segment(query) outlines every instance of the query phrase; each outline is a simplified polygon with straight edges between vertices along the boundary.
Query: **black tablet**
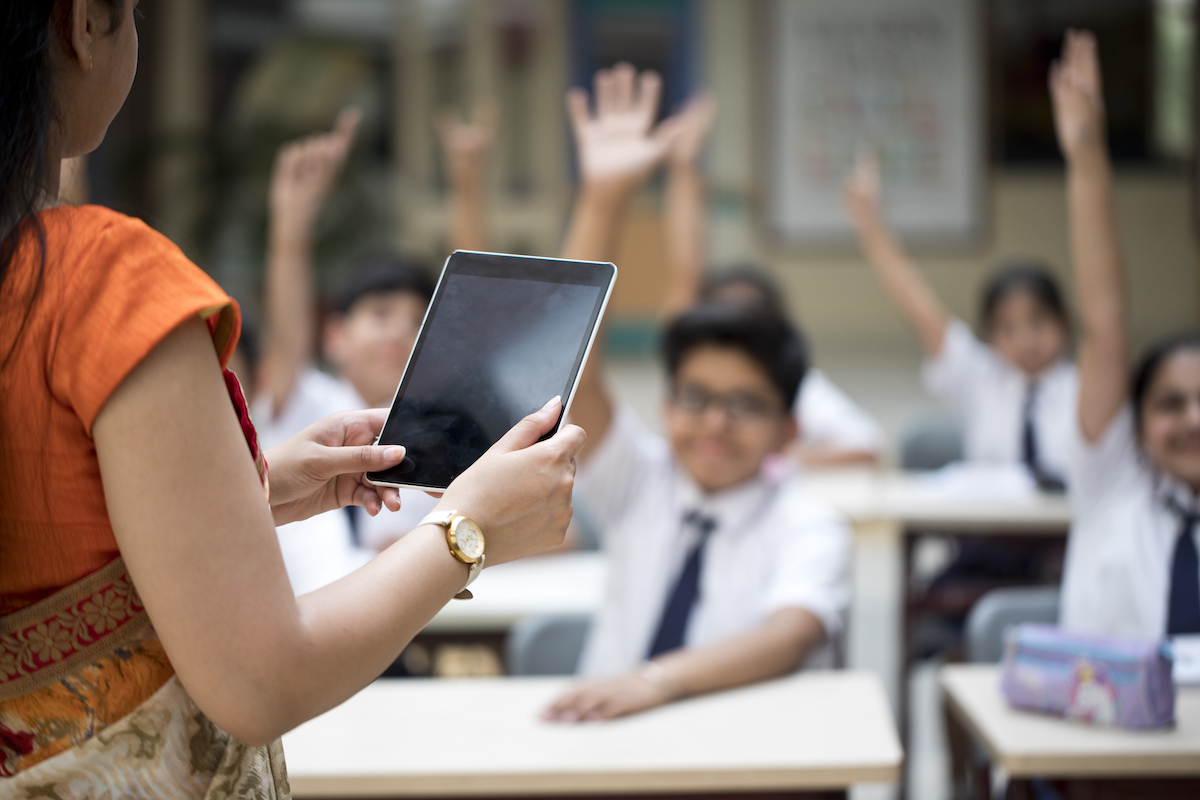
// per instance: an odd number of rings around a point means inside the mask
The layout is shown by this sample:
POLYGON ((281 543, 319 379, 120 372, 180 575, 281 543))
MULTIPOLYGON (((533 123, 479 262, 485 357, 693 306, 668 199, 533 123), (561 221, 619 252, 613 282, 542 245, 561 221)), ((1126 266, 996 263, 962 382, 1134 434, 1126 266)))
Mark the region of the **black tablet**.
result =
POLYGON ((408 455, 398 467, 366 475, 372 483, 403 488, 443 490, 519 421, 558 394, 563 398, 563 411, 553 431, 561 427, 617 276, 613 264, 462 251, 456 251, 447 260, 378 443, 404 445, 408 455))

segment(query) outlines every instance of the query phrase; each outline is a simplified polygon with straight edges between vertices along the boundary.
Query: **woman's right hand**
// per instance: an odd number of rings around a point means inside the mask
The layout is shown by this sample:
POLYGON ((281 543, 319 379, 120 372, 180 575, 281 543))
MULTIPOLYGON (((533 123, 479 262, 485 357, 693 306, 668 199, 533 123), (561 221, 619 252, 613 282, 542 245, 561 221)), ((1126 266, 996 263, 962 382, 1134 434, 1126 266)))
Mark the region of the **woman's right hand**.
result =
POLYGON ((487 562, 490 566, 547 551, 561 544, 572 515, 571 499, 576 467, 575 458, 587 439, 582 427, 567 424, 550 439, 540 442, 540 438, 552 429, 560 414, 562 401, 556 397, 539 410, 523 419, 448 487, 437 507, 438 510, 453 510, 476 521, 484 532, 487 562))

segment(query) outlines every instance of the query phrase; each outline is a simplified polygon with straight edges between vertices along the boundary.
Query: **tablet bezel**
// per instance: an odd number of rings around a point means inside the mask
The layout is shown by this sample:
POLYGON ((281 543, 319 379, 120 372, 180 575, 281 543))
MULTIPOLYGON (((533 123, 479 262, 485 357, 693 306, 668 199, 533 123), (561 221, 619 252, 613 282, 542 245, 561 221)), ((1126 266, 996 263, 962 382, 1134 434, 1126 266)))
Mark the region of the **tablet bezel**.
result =
MULTIPOLYGON (((456 250, 447 258, 422 322, 421 327, 389 409, 388 417, 376 439, 377 444, 408 384, 412 368, 425 344, 430 321, 440 302, 443 285, 447 276, 453 274, 508 278, 520 278, 602 288, 602 298, 590 321, 585 345, 576 359, 560 415, 553 428, 544 438, 548 438, 560 429, 566 417, 602 323, 617 275, 617 267, 612 263, 518 255, 466 250, 456 250), (572 280, 562 271, 555 271, 555 265, 569 264, 591 268, 588 280, 572 280)), ((422 491, 444 491, 447 487, 387 480, 387 471, 366 473, 367 481, 373 485, 422 491)))

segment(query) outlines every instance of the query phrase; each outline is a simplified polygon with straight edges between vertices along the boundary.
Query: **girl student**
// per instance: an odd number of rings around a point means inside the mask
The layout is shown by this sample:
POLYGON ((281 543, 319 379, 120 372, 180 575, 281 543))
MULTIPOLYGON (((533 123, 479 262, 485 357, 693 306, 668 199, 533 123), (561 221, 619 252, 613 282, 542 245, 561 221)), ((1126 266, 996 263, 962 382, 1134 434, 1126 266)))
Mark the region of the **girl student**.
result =
POLYGON ((1087 32, 1068 32, 1061 60, 1053 68, 1050 82, 1059 142, 1069 164, 1070 241, 1081 316, 1078 412, 1071 429, 1077 434, 1070 473, 1074 517, 1067 549, 1060 624, 1072 630, 1149 639, 1200 632, 1200 404, 1200 333, 1179 334, 1150 348, 1127 380, 1129 345, 1124 268, 1113 217, 1111 176, 1106 147, 1100 71, 1094 38, 1087 32))
MULTIPOLYGON (((238 307, 170 242, 139 221, 100 207, 57 205, 60 162, 96 148, 129 91, 137 65, 136 0, 31 0, 0 6, 0 231, 0 777, 5 795, 158 797, 289 796, 279 735, 335 706, 371 682, 476 570, 451 548, 443 520, 423 524, 360 569, 329 586, 297 598, 289 585, 273 527, 338 507, 398 508, 396 493, 371 487, 362 473, 399 463, 404 448, 369 446, 386 417, 383 410, 345 412, 322 421, 263 455, 228 363, 238 335, 238 307)), ((560 413, 553 400, 522 422, 446 491, 437 508, 474 519, 484 533, 487 563, 500 563, 559 544, 569 520, 575 457, 586 437, 574 425, 539 443, 560 413)))
POLYGON ((1052 275, 1040 263, 1013 263, 992 275, 983 289, 980 322, 986 341, 979 341, 964 321, 953 318, 900 246, 881 215, 879 167, 876 158, 864 154, 845 186, 844 202, 870 266, 884 288, 918 334, 925 356, 921 377, 928 392, 954 408, 963 425, 965 457, 969 460, 1022 464, 1042 489, 1061 490, 1067 473, 1070 421, 1073 417, 1077 391, 1076 369, 1068 359, 1069 321, 1061 291, 1052 275))

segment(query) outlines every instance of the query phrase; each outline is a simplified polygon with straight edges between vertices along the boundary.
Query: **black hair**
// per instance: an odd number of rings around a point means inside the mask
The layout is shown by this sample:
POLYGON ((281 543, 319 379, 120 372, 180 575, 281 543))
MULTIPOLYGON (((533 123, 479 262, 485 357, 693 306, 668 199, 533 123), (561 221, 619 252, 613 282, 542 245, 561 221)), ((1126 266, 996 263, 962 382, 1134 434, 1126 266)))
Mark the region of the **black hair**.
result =
POLYGON ((808 347, 803 337, 782 315, 766 312, 763 308, 727 301, 710 301, 694 306, 672 322, 663 336, 662 349, 669 376, 674 379, 687 356, 699 347, 713 345, 735 348, 741 351, 763 368, 789 408, 794 404, 801 384, 808 368, 808 347))
POLYGON ((1130 397, 1132 401, 1136 432, 1139 438, 1141 434, 1145 400, 1150 388, 1167 360, 1178 352, 1189 350, 1200 350, 1200 331, 1189 331, 1169 337, 1157 343, 1144 353, 1133 371, 1130 384, 1130 397))
POLYGON ((1068 314, 1058 282, 1045 264, 1037 261, 1021 261, 1008 264, 990 276, 984 288, 981 307, 981 319, 984 335, 990 335, 998 308, 1004 300, 1016 293, 1025 292, 1061 323, 1066 330, 1070 328, 1068 314))
MULTIPOLYGON (((52 126, 57 122, 50 50, 53 43, 53 27, 65 30, 68 24, 65 14, 56 15, 56 9, 66 5, 53 0, 13 0, 0 6, 0 96, 0 284, 2 288, 21 241, 27 235, 34 235, 38 247, 39 267, 28 302, 26 319, 36 300, 45 268, 45 234, 36 215, 48 186, 52 172, 48 148, 52 126)), ((124 4, 119 0, 107 0, 110 34, 119 28, 124 18, 124 4)), ((0 364, 2 370, 15 349, 15 342, 0 364)), ((23 322, 16 335, 25 327, 23 322)))
POLYGON ((435 283, 429 270, 418 263, 387 253, 370 255, 359 260, 352 269, 350 276, 335 295, 332 308, 340 314, 346 315, 356 303, 365 296, 393 292, 409 292, 421 297, 427 305, 434 293, 435 283))
POLYGON ((717 269, 707 275, 702 284, 699 298, 701 302, 721 300, 721 290, 735 286, 743 286, 749 288, 756 293, 759 302, 773 313, 783 318, 787 317, 784 301, 784 294, 778 282, 766 269, 749 263, 743 263, 717 269))

